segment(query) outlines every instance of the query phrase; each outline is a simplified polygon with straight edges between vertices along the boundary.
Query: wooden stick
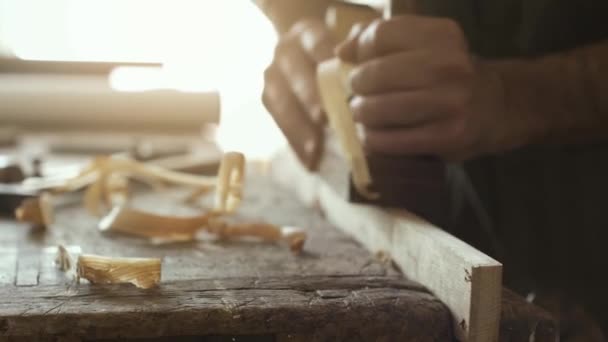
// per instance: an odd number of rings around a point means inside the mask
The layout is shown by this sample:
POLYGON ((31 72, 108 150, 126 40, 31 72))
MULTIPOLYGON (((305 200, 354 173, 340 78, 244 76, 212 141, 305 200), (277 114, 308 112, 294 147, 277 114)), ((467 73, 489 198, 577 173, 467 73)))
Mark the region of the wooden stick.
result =
POLYGON ((349 74, 353 66, 342 62, 336 58, 320 64, 317 70, 317 76, 320 94, 331 125, 342 146, 343 153, 349 163, 351 169, 354 185, 357 191, 365 198, 374 199, 379 195, 369 189, 372 184, 372 180, 368 165, 352 114, 348 106, 348 102, 349 92, 345 84, 349 74))
MULTIPOLYGON (((419 282, 430 289, 452 311, 456 335, 461 341, 478 342, 497 341, 500 315, 502 268, 500 263, 437 227, 403 210, 385 210, 367 205, 353 204, 346 201, 332 190, 326 179, 333 178, 329 173, 319 174, 310 173, 301 166, 291 151, 283 151, 273 161, 271 171, 273 177, 281 184, 294 190, 299 198, 309 205, 318 205, 325 213, 328 220, 337 227, 350 234, 373 253, 379 252, 388 253, 401 268, 407 277, 419 282)), ((344 164, 343 160, 332 159, 326 154, 323 164, 344 164)), ((331 170, 333 167, 322 165, 321 170, 331 170)))

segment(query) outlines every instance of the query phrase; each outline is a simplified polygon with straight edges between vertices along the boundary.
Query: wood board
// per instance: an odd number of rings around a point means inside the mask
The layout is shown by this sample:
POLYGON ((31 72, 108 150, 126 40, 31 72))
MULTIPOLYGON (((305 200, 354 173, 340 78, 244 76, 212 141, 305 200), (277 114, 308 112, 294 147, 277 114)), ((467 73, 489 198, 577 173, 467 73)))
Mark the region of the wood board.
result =
POLYGON ((333 190, 330 180, 348 173, 349 169, 345 162, 329 151, 322 162, 319 175, 312 173, 303 168, 290 151, 281 151, 273 161, 271 171, 275 180, 293 190, 304 203, 320 207, 324 212, 328 221, 352 236, 374 253, 381 252, 390 255, 401 268, 406 276, 424 285, 446 304, 453 316, 455 333, 460 340, 472 342, 481 341, 498 341, 501 304, 502 278, 502 267, 500 263, 437 227, 403 210, 385 210, 367 205, 351 204, 333 190))

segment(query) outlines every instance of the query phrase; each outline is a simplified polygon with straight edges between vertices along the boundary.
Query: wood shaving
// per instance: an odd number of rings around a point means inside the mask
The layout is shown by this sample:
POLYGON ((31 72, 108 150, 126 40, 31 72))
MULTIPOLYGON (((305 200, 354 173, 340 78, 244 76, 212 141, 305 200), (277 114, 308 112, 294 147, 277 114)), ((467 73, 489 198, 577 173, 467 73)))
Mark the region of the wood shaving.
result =
POLYGON ((348 100, 352 92, 348 90, 348 85, 346 81, 350 72, 354 67, 350 64, 341 62, 339 59, 335 58, 320 64, 317 70, 317 79, 321 97, 331 125, 341 144, 343 152, 350 166, 355 189, 364 197, 370 199, 377 199, 379 194, 370 190, 372 183, 372 179, 359 135, 351 112, 348 106, 348 100))
MULTIPOLYGON (((242 198, 242 192, 245 173, 245 158, 243 154, 238 152, 226 152, 223 157, 218 172, 216 183, 214 185, 216 190, 215 195, 215 206, 214 210, 219 213, 230 213, 236 210, 242 198)), ((185 202, 191 204, 197 202, 200 197, 208 193, 214 187, 206 186, 198 188, 186 198, 185 202)))
POLYGON ((54 215, 51 195, 47 193, 41 193, 38 197, 25 199, 15 211, 15 216, 18 221, 30 223, 40 227, 49 227, 54 221, 54 215))
POLYGON ((199 231, 205 231, 222 239, 245 237, 255 237, 266 241, 285 242, 293 252, 299 253, 302 249, 307 237, 306 232, 302 229, 288 226, 282 227, 267 223, 229 223, 216 212, 212 211, 204 215, 185 217, 159 215, 124 207, 116 207, 100 221, 98 228, 105 232, 116 232, 146 238, 155 243, 181 242, 195 240, 199 231))
POLYGON ((242 153, 234 152, 229 152, 224 155, 217 177, 194 175, 175 171, 154 165, 140 162, 128 158, 105 156, 96 158, 83 170, 76 176, 63 181, 60 185, 55 185, 51 190, 56 193, 71 192, 86 188, 84 199, 84 206, 92 214, 98 216, 102 215, 104 211, 118 204, 124 204, 128 197, 128 179, 135 179, 151 186, 156 189, 162 189, 164 184, 170 184, 191 187, 197 189, 189 200, 193 201, 215 188, 216 192, 216 212, 233 212, 240 202, 242 195, 242 185, 244 176, 245 158, 242 153))
POLYGON ((306 233, 303 229, 287 226, 283 227, 267 223, 229 223, 219 218, 213 218, 209 220, 208 231, 224 239, 231 238, 246 237, 255 237, 260 238, 266 241, 279 242, 285 242, 289 247, 292 252, 297 253, 301 252, 307 237, 306 233))
POLYGON ((98 227, 101 231, 108 232, 117 232, 150 239, 154 243, 162 243, 191 241, 195 239, 198 231, 207 225, 209 218, 217 214, 211 213, 198 216, 186 217, 159 215, 125 207, 115 207, 112 211, 99 222, 98 227))
POLYGON ((93 284, 109 284, 130 283, 139 288, 148 289, 156 286, 160 283, 161 273, 161 260, 157 258, 118 258, 95 255, 80 255, 77 264, 77 276, 88 280, 93 284))

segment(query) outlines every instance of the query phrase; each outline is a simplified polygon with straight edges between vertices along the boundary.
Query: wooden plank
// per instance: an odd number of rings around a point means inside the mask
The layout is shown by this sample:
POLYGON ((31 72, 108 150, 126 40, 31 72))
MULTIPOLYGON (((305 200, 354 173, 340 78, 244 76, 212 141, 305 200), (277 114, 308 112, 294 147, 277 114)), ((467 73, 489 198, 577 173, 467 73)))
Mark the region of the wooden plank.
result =
POLYGON ((441 301, 426 292, 421 292, 421 287, 399 276, 387 277, 352 276, 336 277, 314 276, 309 277, 290 276, 286 277, 207 279, 166 283, 156 290, 143 291, 127 285, 96 286, 84 285, 67 289, 63 286, 36 286, 26 292, 17 287, 5 288, 0 299, 2 334, 16 336, 47 334, 85 336, 89 339, 106 338, 132 338, 136 337, 253 334, 303 334, 313 332, 316 337, 324 336, 325 340, 372 340, 377 337, 381 340, 410 341, 448 341, 452 340, 449 313, 441 301), (323 290, 343 289, 331 295, 323 295, 323 290))
MULTIPOLYGON (((309 172, 299 165, 295 157, 290 151, 284 151, 274 159, 271 172, 277 181, 295 190, 299 197, 306 202, 320 206, 329 221, 355 238, 373 252, 388 253, 408 277, 425 285, 450 308, 454 319, 456 334, 458 338, 464 341, 497 341, 500 316, 501 285, 502 265, 479 251, 435 226, 403 210, 385 210, 370 206, 348 203, 335 192, 323 177, 309 172)), ((331 169, 332 162, 343 163, 339 160, 330 159, 326 157, 322 164, 330 165, 320 169, 331 169)), ((344 170, 339 165, 336 170, 344 170)))

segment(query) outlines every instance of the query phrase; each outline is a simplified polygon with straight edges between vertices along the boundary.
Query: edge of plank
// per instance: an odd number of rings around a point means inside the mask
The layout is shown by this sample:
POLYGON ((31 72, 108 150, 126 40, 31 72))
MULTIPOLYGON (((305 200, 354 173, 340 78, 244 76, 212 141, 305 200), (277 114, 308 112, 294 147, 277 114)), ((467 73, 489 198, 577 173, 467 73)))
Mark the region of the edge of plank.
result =
POLYGON ((387 252, 401 268, 407 277, 420 283, 426 287, 445 303, 453 315, 456 337, 463 341, 497 341, 498 337, 502 283, 502 264, 448 233, 420 218, 404 210, 388 210, 366 205, 349 203, 337 193, 320 175, 312 173, 301 166, 291 151, 282 151, 272 160, 270 171, 274 179, 280 184, 294 191, 299 200, 310 206, 319 206, 324 212, 329 222, 350 235, 372 252, 387 252))

